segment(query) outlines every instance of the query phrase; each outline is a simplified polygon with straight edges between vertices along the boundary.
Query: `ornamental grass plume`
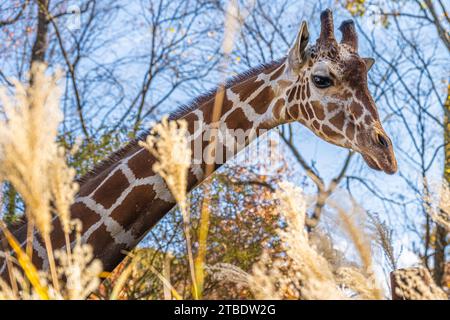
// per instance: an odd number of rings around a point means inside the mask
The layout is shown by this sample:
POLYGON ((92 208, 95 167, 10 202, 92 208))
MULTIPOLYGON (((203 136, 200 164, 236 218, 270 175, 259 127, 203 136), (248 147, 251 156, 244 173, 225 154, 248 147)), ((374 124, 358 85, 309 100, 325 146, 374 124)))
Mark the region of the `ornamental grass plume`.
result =
POLYGON ((147 149, 157 160, 152 168, 154 172, 158 173, 164 180, 181 209, 186 209, 186 200, 187 178, 188 169, 191 163, 191 150, 188 146, 188 135, 187 124, 185 120, 169 121, 167 117, 163 117, 160 123, 156 124, 147 137, 145 141, 140 141, 139 145, 147 149))
POLYGON ((77 223, 77 221, 71 221, 71 227, 75 224, 76 233, 77 235, 75 245, 72 250, 58 250, 55 252, 55 256, 58 262, 58 267, 57 268, 60 281, 65 284, 61 290, 60 297, 64 299, 75 300, 79 300, 86 299, 93 291, 97 289, 100 284, 100 280, 99 276, 102 271, 102 265, 99 259, 94 259, 93 249, 92 246, 86 244, 82 244, 80 235, 81 229, 81 223, 77 223))
POLYGON ((279 202, 278 210, 286 222, 286 226, 277 228, 277 235, 279 236, 284 254, 273 256, 269 249, 264 250, 260 260, 254 265, 251 273, 246 273, 238 268, 222 264, 218 264, 208 268, 213 277, 219 280, 231 281, 240 285, 248 285, 256 299, 347 299, 351 298, 364 299, 382 299, 381 292, 378 286, 373 273, 366 272, 365 265, 371 265, 371 257, 363 243, 362 236, 353 229, 354 224, 346 223, 354 233, 351 239, 357 242, 356 249, 365 251, 360 255, 363 261, 363 269, 336 261, 335 254, 329 255, 333 261, 327 261, 323 255, 317 251, 317 247, 310 240, 305 228, 306 202, 299 188, 289 183, 282 182, 275 194, 279 202))
POLYGON ((60 73, 50 76, 45 75, 45 64, 33 64, 31 73, 34 80, 32 84, 27 86, 15 81, 15 96, 8 95, 5 88, 0 89, 0 100, 4 113, 4 117, 0 124, 0 179, 9 181, 20 194, 26 206, 26 213, 29 220, 34 222, 37 228, 43 236, 48 235, 51 230, 51 215, 49 206, 51 198, 50 182, 47 174, 51 169, 56 150, 55 140, 59 123, 62 119, 62 114, 59 108, 59 100, 61 92, 56 83, 60 77, 60 73))
POLYGON ((61 92, 56 83, 62 74, 58 72, 52 76, 47 76, 45 72, 46 66, 42 64, 33 64, 30 75, 33 80, 31 84, 24 85, 15 80, 15 97, 8 95, 5 88, 0 89, 0 99, 5 117, 0 124, 0 179, 9 181, 22 197, 26 207, 26 214, 28 218, 27 254, 32 255, 31 245, 33 241, 33 226, 35 225, 43 237, 47 253, 54 286, 58 290, 59 288, 50 235, 52 225, 51 220, 50 203, 52 199, 52 195, 50 178, 52 174, 54 160, 57 154, 56 138, 59 124, 62 119, 62 114, 59 108, 59 100, 61 92))
POLYGON ((61 91, 57 84, 61 76, 60 72, 46 76, 46 65, 38 63, 32 65, 30 77, 34 80, 25 85, 14 80, 15 90, 14 95, 8 94, 5 88, 0 89, 0 102, 4 116, 0 123, 0 182, 8 181, 18 192, 25 204, 28 225, 26 253, 4 223, 0 221, 0 229, 15 255, 13 256, 8 252, 1 253, 6 260, 10 276, 10 285, 0 279, 0 298, 29 299, 83 299, 99 284, 98 277, 101 271, 101 264, 99 260, 94 260, 91 246, 80 243, 80 223, 70 219, 70 207, 79 188, 74 181, 75 171, 67 165, 64 150, 57 145, 58 126, 63 118, 59 105, 61 91), (41 235, 45 245, 50 272, 38 271, 31 261, 34 226, 41 235), (50 235, 52 228, 52 213, 60 220, 66 239, 65 249, 53 251, 50 235), (76 242, 71 244, 69 236, 75 228, 76 242))
MULTIPOLYGON (((102 270, 102 266, 100 261, 93 258, 93 250, 91 246, 86 244, 82 244, 80 234, 81 228, 81 224, 73 220, 71 222, 71 228, 76 224, 76 240, 72 250, 68 254, 68 251, 63 249, 56 250, 54 255, 57 262, 57 267, 56 269, 59 282, 62 286, 56 289, 53 283, 52 275, 45 271, 34 272, 32 278, 29 272, 20 270, 14 265, 19 265, 24 269, 28 267, 34 268, 31 263, 26 265, 19 260, 8 269, 13 275, 13 280, 8 284, 0 277, 0 300, 7 299, 12 299, 16 300, 20 299, 27 300, 50 299, 54 300, 57 299, 80 300, 85 299, 99 286, 100 282, 99 276, 102 270)), ((8 257, 13 261, 12 257, 8 257)))
POLYGON ((192 250, 190 224, 190 215, 187 202, 187 186, 188 170, 191 164, 191 150, 189 146, 188 138, 189 132, 187 128, 187 123, 184 119, 169 122, 167 117, 163 117, 162 121, 154 126, 145 141, 140 141, 138 144, 148 150, 157 160, 153 165, 152 169, 163 178, 176 201, 179 207, 183 217, 183 227, 186 240, 186 246, 193 290, 193 295, 195 299, 199 298, 199 294, 192 250))
MULTIPOLYGON (((66 160, 65 150, 61 147, 58 147, 51 161, 52 173, 49 177, 49 186, 54 206, 54 213, 59 217, 65 234, 69 235, 71 231, 70 206, 72 203, 79 188, 77 183, 74 182, 76 172, 74 168, 68 167, 66 160)), ((66 239, 68 247, 70 247, 70 241, 66 239)))
POLYGON ((279 270, 280 275, 283 275, 283 267, 287 267, 287 274, 278 278, 271 274, 270 279, 264 279, 264 269, 268 270, 268 266, 260 265, 265 263, 263 259, 254 267, 250 283, 253 283, 253 288, 259 288, 260 292, 255 292, 257 297, 265 292, 260 290, 265 286, 261 283, 267 283, 271 281, 278 281, 276 285, 270 285, 277 288, 278 295, 289 298, 318 299, 343 299, 344 295, 338 287, 333 274, 332 269, 328 262, 310 246, 307 233, 305 228, 306 204, 301 189, 287 182, 284 182, 279 184, 279 188, 274 195, 280 202, 279 209, 286 221, 287 227, 277 231, 288 259, 287 263, 278 259, 272 260, 270 268, 274 268, 279 270))

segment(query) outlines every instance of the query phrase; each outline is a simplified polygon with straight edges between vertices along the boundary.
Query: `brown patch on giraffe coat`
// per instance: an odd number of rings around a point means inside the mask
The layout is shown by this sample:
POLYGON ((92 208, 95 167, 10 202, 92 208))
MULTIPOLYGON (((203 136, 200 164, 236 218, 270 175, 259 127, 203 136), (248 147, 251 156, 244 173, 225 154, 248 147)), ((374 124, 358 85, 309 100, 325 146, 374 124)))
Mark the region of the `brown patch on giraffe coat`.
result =
POLYGON ((222 115, 228 112, 233 108, 233 104, 231 100, 230 101, 228 97, 225 93, 222 105, 222 115))
POLYGON ((269 106, 275 95, 274 91, 272 89, 269 85, 268 87, 264 88, 260 93, 249 102, 249 105, 254 109, 257 114, 264 114, 267 110, 269 106))
POLYGON ((350 109, 352 113, 353 113, 356 118, 358 118, 363 114, 363 110, 362 106, 358 103, 356 102, 352 102, 350 106, 350 109))
POLYGON ((116 168, 119 164, 120 163, 117 163, 113 164, 108 168, 99 173, 98 175, 94 177, 82 184, 78 193, 77 192, 77 196, 86 196, 90 195, 103 180, 108 176, 110 172, 116 168))
POLYGON ((129 229, 133 234, 140 235, 146 234, 148 230, 150 230, 174 205, 158 199, 154 199, 151 205, 151 209, 144 214, 139 215, 135 217, 135 221, 132 224, 129 229))
POLYGON ((306 90, 304 85, 302 85, 301 90, 301 97, 304 102, 306 99, 306 94, 305 92, 306 90))
MULTIPOLYGON (((65 240, 65 236, 64 232, 60 219, 56 219, 52 221, 52 230, 50 234, 50 238, 52 243, 53 248, 59 248, 63 247, 66 243, 65 240)), ((71 232, 73 233, 69 235, 69 239, 73 242, 76 238, 75 232, 71 232)))
POLYGON ((301 94, 301 88, 298 86, 297 85, 296 98, 297 101, 300 100, 301 94))
MULTIPOLYGON (((233 108, 233 104, 226 94, 223 96, 222 107, 222 112, 221 116, 223 115, 229 111, 233 108)), ((208 111, 202 113, 205 115, 205 113, 211 114, 211 116, 207 117, 209 118, 209 122, 207 123, 211 123, 212 119, 212 112, 214 107, 214 102, 213 100, 213 105, 210 110, 212 110, 208 112, 208 111)))
POLYGON ((314 118, 314 114, 313 107, 310 103, 306 102, 304 106, 305 106, 305 109, 307 113, 307 117, 306 115, 307 120, 314 118))
MULTIPOLYGON (((201 106, 201 111, 203 115, 203 124, 209 124, 212 122, 214 107, 215 100, 216 96, 214 96, 211 100, 201 106)), ((221 107, 221 112, 220 116, 222 116, 233 108, 233 104, 229 98, 228 97, 225 90, 221 107)))
POLYGON ((344 90, 343 93, 342 98, 346 100, 351 99, 353 97, 353 93, 349 90, 344 90))
POLYGON ((363 144, 364 142, 365 136, 363 134, 360 134, 356 135, 356 137, 358 144, 363 144))
POLYGON ((192 112, 183 117, 186 121, 188 126, 188 130, 191 134, 194 133, 195 126, 194 128, 195 122, 199 120, 197 115, 192 112))
POLYGON ((377 118, 378 117, 376 109, 375 110, 371 97, 370 99, 370 95, 365 89, 363 90, 356 90, 356 94, 355 95, 357 99, 361 101, 363 105, 371 114, 374 118, 377 118))
POLYGON ((349 90, 345 89, 345 87, 341 86, 335 89, 339 92, 338 93, 332 94, 332 98, 338 99, 341 100, 348 100, 352 98, 353 96, 352 92, 349 90))
POLYGON ((111 207, 115 202, 116 200, 121 194, 129 185, 128 180, 121 170, 117 170, 114 174, 105 181, 102 184, 93 195, 92 198, 94 201, 100 204, 107 209, 111 207))
POLYGON ((84 203, 78 202, 75 203, 71 205, 71 218, 74 219, 78 219, 82 221, 82 234, 86 232, 91 226, 98 222, 101 218, 99 214, 87 207, 84 203))
POLYGON ((289 114, 292 118, 293 119, 298 119, 299 117, 300 112, 299 107, 299 105, 294 105, 290 108, 289 109, 289 114))
POLYGON ((308 113, 307 115, 305 104, 307 104, 309 103, 307 101, 304 105, 302 102, 300 105, 300 110, 302 114, 304 119, 308 120, 308 113))
POLYGON ((295 94, 295 87, 291 87, 293 88, 290 88, 290 90, 288 98, 288 102, 292 102, 294 98, 295 94))
POLYGON ((313 101, 312 104, 314 111, 318 120, 324 120, 325 118, 325 114, 324 109, 321 103, 317 101, 313 101))
POLYGON ((314 120, 312 124, 313 126, 316 130, 320 130, 320 125, 318 121, 316 120, 314 120))
POLYGON ((116 245, 114 239, 104 224, 100 224, 100 226, 91 234, 87 240, 88 243, 95 243, 94 250, 94 255, 98 258, 105 257, 109 257, 110 253, 108 249, 111 245, 112 246, 116 245))
POLYGON ((344 123, 345 119, 345 115, 344 112, 341 111, 338 113, 330 119, 330 123, 331 123, 336 127, 340 129, 343 128, 344 123))
POLYGON ((345 137, 341 134, 333 130, 333 129, 326 125, 322 125, 322 130, 324 134, 328 137, 332 139, 338 139, 343 138, 345 137))
POLYGON ((258 88, 264 84, 264 80, 258 80, 254 77, 247 80, 243 83, 236 86, 232 87, 232 91, 237 94, 239 95, 240 102, 241 101, 246 101, 258 88))
POLYGON ((305 85, 306 87, 306 95, 308 99, 311 95, 309 82, 307 80, 305 85))
POLYGON ((150 176, 154 174, 152 167, 154 160, 153 156, 146 150, 142 150, 128 160, 128 165, 129 169, 133 172, 136 178, 144 178, 150 176))
POLYGON ((100 259, 103 263, 103 267, 104 271, 108 272, 112 272, 117 265, 125 258, 127 252, 131 251, 138 243, 134 243, 127 245, 122 243, 120 244, 112 242, 103 247, 101 250, 94 250, 96 257, 100 259))
POLYGON ((282 98, 281 98, 277 100, 273 108, 273 114, 275 119, 280 119, 281 117, 281 112, 284 105, 285 104, 285 100, 282 98))
POLYGON ((144 214, 147 212, 150 207, 155 196, 155 192, 152 185, 142 185, 138 186, 135 186, 132 191, 128 194, 119 206, 118 206, 112 211, 110 216, 122 226, 126 229, 128 229, 128 227, 133 221, 137 215, 144 214), (131 211, 135 213, 132 215, 124 214, 131 211))
POLYGON ((272 81, 278 78, 279 77, 280 77, 284 70, 284 63, 269 79, 271 81, 272 81))
POLYGON ((364 119, 366 124, 369 125, 373 122, 373 118, 371 116, 367 115, 364 117, 364 119))
POLYGON ((354 138, 355 130, 353 123, 348 123, 347 127, 345 132, 346 132, 347 137, 351 140, 355 139, 354 138))
POLYGON ((249 121, 245 115, 245 114, 241 108, 238 108, 228 115, 228 116, 225 121, 227 125, 228 129, 241 129, 245 130, 251 128, 253 124, 253 123, 249 121))
POLYGON ((327 106, 328 113, 329 111, 330 113, 338 109, 340 107, 335 103, 328 103, 327 106))

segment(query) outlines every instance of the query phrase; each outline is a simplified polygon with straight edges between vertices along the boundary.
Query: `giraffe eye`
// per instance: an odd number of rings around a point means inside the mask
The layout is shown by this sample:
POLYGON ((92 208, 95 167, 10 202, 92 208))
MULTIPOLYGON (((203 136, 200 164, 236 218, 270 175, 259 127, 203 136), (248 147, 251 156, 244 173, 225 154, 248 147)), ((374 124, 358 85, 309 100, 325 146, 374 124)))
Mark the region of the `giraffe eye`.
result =
POLYGON ((314 85, 319 88, 325 88, 330 87, 333 83, 331 79, 329 77, 323 76, 314 75, 312 78, 314 85))

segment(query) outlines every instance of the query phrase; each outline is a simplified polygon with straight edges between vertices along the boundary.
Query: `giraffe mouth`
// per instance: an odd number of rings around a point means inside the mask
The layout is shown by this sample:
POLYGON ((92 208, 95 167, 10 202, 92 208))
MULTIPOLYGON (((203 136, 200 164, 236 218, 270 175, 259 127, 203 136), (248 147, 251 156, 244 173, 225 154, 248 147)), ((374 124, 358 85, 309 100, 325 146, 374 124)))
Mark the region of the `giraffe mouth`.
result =
POLYGON ((387 163, 383 162, 379 163, 375 158, 370 155, 366 154, 362 154, 363 158, 370 168, 371 168, 378 171, 382 171, 388 174, 394 174, 397 170, 397 168, 396 163, 391 165, 387 163))
POLYGON ((369 167, 375 170, 379 171, 383 171, 383 170, 374 159, 370 156, 366 154, 362 154, 362 156, 365 161, 369 167))

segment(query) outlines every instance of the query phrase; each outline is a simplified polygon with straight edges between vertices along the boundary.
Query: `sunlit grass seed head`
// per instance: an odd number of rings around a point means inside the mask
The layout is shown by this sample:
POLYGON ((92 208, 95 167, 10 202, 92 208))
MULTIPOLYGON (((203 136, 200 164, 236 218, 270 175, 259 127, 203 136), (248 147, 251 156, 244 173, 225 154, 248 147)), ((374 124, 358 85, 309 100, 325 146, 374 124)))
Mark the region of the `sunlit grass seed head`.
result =
POLYGON ((4 114, 4 118, 0 124, 0 179, 9 181, 20 194, 25 203, 30 220, 34 220, 38 229, 42 234, 48 234, 51 230, 49 205, 51 197, 51 192, 49 175, 53 167, 55 157, 57 153, 56 138, 59 124, 62 119, 62 114, 59 108, 60 89, 57 85, 60 73, 51 76, 45 75, 45 64, 35 64, 32 68, 33 81, 32 85, 25 85, 15 81, 15 96, 8 95, 5 88, 0 89, 0 100, 4 114))
POLYGON ((184 207, 186 200, 187 176, 189 167, 191 163, 191 150, 188 143, 188 135, 187 124, 185 120, 169 121, 165 116, 161 122, 155 125, 145 140, 138 143, 145 148, 157 159, 152 169, 162 177, 179 205, 184 207))

